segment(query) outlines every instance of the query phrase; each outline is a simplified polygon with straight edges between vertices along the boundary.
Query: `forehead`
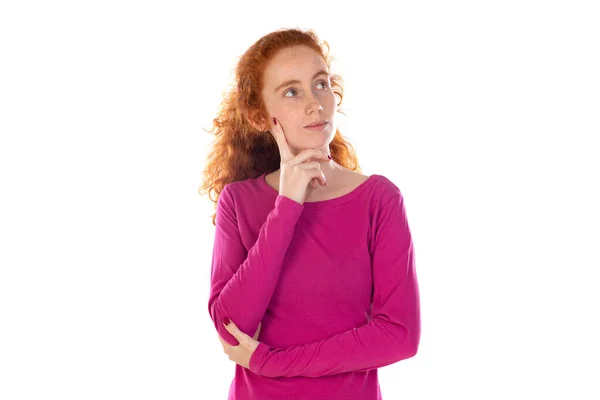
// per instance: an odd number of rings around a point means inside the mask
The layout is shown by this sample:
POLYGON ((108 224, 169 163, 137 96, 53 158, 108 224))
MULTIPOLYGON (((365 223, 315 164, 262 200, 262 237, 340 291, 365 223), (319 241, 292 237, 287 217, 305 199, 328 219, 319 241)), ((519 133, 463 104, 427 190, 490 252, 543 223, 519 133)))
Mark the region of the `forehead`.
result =
POLYGON ((283 81, 295 79, 302 80, 310 80, 315 72, 322 69, 327 71, 326 63, 320 55, 312 49, 306 46, 295 46, 280 51, 276 55, 267 65, 264 73, 265 85, 274 87, 283 81))

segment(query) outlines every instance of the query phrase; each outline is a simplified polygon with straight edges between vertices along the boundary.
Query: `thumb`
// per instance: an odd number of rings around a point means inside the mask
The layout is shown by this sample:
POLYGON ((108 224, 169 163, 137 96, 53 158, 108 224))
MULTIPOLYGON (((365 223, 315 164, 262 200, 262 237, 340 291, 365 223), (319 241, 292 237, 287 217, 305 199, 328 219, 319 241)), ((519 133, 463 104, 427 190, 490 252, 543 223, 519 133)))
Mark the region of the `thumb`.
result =
POLYGON ((262 321, 261 321, 258 326, 257 330, 254 336, 253 335, 253 339, 258 340, 258 338, 260 334, 262 323, 262 321))

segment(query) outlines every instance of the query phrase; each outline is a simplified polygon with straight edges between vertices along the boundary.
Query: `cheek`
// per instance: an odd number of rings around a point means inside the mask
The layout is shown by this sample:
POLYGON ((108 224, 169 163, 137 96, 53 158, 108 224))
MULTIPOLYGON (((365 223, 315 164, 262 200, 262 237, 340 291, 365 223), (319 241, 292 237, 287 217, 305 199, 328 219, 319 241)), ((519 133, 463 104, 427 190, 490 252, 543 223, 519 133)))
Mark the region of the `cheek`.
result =
POLYGON ((329 92, 323 95, 321 103, 324 108, 330 110, 335 108, 336 106, 337 97, 335 95, 332 91, 329 91, 329 92))
POLYGON ((300 102, 291 102, 291 101, 284 104, 278 106, 273 109, 277 112, 276 116, 282 120, 284 124, 289 124, 294 125, 298 120, 302 120, 303 109, 300 102))
POLYGON ((272 111, 274 115, 283 120, 293 118, 292 116, 298 112, 297 102, 289 102, 281 101, 273 105, 272 111))

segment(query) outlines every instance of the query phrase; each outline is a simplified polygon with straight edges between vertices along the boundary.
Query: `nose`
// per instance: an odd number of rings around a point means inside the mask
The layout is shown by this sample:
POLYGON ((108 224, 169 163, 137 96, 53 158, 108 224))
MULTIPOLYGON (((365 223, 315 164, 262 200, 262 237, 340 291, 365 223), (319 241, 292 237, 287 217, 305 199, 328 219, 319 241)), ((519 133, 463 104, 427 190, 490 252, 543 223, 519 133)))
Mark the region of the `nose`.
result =
POLYGON ((314 96, 310 96, 310 97, 307 109, 308 109, 309 113, 311 113, 315 111, 315 110, 320 111, 324 110, 320 103, 316 100, 314 96))

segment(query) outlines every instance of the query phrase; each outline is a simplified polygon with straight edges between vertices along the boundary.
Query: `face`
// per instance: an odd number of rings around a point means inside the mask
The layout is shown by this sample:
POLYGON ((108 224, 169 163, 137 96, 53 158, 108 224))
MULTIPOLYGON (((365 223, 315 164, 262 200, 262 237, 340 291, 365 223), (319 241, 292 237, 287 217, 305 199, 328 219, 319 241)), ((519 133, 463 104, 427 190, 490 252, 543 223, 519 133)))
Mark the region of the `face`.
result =
POLYGON ((336 98, 330 84, 329 73, 325 62, 319 54, 307 46, 295 46, 280 51, 268 64, 264 73, 264 85, 262 94, 269 117, 275 117, 282 126, 289 144, 295 154, 302 150, 310 148, 320 148, 327 149, 335 134, 336 128, 335 119, 336 107, 336 98), (318 130, 305 128, 306 126, 321 120, 329 121, 323 128, 318 130))

